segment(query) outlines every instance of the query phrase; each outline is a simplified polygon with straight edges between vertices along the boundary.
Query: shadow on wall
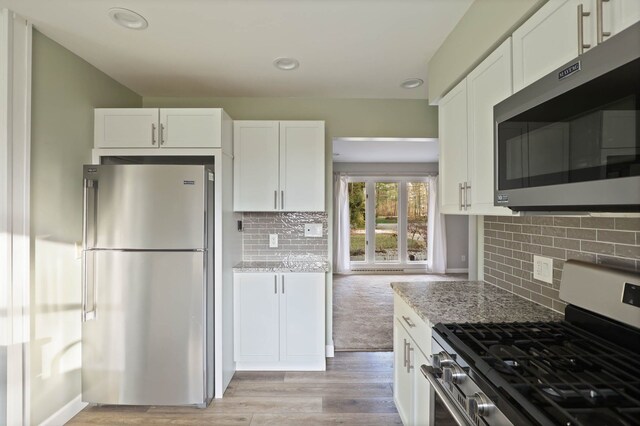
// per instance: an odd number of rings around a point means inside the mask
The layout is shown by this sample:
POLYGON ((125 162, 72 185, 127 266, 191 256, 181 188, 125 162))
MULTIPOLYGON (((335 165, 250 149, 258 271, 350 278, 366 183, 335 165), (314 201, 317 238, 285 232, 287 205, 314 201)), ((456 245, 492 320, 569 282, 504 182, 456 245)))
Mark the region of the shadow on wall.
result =
POLYGON ((81 261, 78 257, 74 243, 52 241, 46 236, 36 236, 34 244, 32 258, 32 266, 30 354, 31 360, 31 399, 32 415, 31 422, 38 425, 47 418, 36 418, 35 412, 45 416, 50 415, 79 395, 71 393, 70 389, 81 389, 81 261), (76 386, 68 386, 72 382, 76 386))

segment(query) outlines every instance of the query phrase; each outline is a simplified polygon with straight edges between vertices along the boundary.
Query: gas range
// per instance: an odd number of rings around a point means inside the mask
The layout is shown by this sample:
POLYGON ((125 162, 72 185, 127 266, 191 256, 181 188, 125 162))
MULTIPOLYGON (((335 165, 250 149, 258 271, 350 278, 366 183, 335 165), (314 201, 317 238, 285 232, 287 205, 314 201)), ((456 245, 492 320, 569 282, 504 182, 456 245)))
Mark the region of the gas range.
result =
POLYGON ((432 366, 422 365, 421 371, 431 383, 435 392, 460 425, 541 425, 586 426, 640 425, 640 275, 569 260, 565 265, 560 293, 562 298, 568 302, 564 321, 553 322, 437 324, 433 329, 432 366), (585 297, 590 293, 598 297, 592 298, 585 297))

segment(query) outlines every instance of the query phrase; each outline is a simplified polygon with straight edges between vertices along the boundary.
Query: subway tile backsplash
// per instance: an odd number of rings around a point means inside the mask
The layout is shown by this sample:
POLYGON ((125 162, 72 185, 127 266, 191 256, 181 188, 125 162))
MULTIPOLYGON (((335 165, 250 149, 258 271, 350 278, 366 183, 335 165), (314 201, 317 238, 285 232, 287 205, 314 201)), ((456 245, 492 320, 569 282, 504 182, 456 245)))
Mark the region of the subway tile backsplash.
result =
POLYGON ((328 260, 328 241, 327 214, 323 212, 244 212, 243 217, 243 261, 250 261, 314 260, 328 260), (304 237, 304 223, 322 223, 322 237, 304 237), (278 234, 278 248, 269 248, 269 234, 278 234))
POLYGON ((563 313, 565 305, 559 298, 559 288, 564 260, 575 259, 632 270, 640 271, 640 218, 548 216, 499 217, 493 216, 484 216, 484 277, 485 281, 563 313), (539 255, 553 258, 553 283, 549 284, 533 278, 533 255, 539 255))

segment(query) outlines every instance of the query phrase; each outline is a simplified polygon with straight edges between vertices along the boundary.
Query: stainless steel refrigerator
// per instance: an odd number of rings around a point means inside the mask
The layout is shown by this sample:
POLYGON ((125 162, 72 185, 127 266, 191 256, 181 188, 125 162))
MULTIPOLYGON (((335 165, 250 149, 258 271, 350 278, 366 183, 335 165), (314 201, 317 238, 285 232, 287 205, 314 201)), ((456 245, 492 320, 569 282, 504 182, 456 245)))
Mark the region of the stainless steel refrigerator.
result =
POLYGON ((89 403, 147 405, 191 405, 206 406, 213 396, 213 172, 206 166, 181 165, 84 165, 82 335, 82 400, 89 403))

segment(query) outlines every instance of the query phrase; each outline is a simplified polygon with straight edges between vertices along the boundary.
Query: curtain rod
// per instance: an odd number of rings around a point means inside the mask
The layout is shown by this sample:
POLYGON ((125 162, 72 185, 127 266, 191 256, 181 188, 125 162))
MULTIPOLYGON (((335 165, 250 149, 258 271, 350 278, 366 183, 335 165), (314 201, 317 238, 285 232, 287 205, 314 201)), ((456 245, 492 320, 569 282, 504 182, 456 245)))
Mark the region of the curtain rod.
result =
POLYGON ((380 173, 358 172, 334 172, 334 176, 336 175, 343 174, 349 177, 369 177, 373 178, 378 177, 421 177, 438 176, 438 172, 413 173, 403 172, 405 173, 380 173))

